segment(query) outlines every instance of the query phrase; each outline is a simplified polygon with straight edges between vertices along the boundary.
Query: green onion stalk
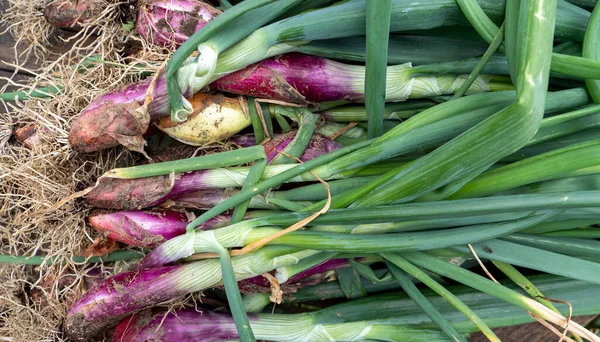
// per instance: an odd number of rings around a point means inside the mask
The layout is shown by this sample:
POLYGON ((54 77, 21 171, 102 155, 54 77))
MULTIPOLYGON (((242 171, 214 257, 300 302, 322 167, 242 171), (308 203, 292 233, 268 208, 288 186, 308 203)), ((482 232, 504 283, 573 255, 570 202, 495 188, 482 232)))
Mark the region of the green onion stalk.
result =
MULTIPOLYGON (((289 53, 264 60, 249 66, 247 68, 220 78, 211 83, 210 87, 220 91, 293 103, 308 104, 342 100, 354 102, 365 102, 366 70, 364 66, 345 64, 320 57, 294 53, 289 53)), ((386 90, 382 93, 386 102, 404 101, 410 98, 423 98, 455 93, 467 76, 449 74, 443 75, 417 76, 413 74, 410 64, 402 64, 383 68, 382 78, 386 80, 386 90)), ((468 94, 472 94, 486 91, 510 89, 510 86, 494 83, 492 76, 481 75, 469 89, 468 94)))
MULTIPOLYGON (((323 330, 337 324, 344 324, 347 329, 356 333, 364 327, 363 322, 372 324, 401 325, 412 330, 414 339, 435 337, 424 333, 423 329, 439 330, 416 303, 404 293, 394 292, 350 301, 311 313, 295 314, 266 314, 250 315, 252 327, 259 338, 277 341, 284 341, 295 332, 301 330, 308 334, 316 331, 320 324, 323 330), (278 336, 271 336, 273 331, 281 332, 278 336), (302 322, 297 326, 293 325, 294 321, 302 322)), ((141 341, 161 336, 180 340, 183 333, 190 334, 200 341, 208 334, 208 329, 224 339, 233 339, 237 337, 231 316, 204 310, 200 313, 193 310, 185 309, 167 314, 161 310, 144 311, 122 320, 112 336, 117 341, 141 341)), ((491 295, 474 290, 464 285, 447 287, 449 291, 456 294, 457 298, 469 307, 491 328, 534 322, 533 318, 520 308, 491 295)), ((597 297, 599 289, 584 282, 553 276, 535 276, 530 278, 537 288, 548 297, 564 299, 573 305, 574 315, 594 314, 599 310, 598 303, 588 299, 597 297)), ((477 327, 441 297, 431 290, 423 290, 425 297, 460 334, 467 334, 477 331, 477 327)), ((300 289, 298 293, 308 290, 322 293, 333 292, 325 289, 336 283, 338 296, 344 296, 336 281, 313 286, 316 289, 300 289)), ((344 335, 330 335, 335 341, 344 340, 344 335)), ((502 283, 510 289, 516 289, 515 284, 502 283)), ((568 310, 565 305, 560 312, 566 314, 568 310)), ((410 340, 407 335, 401 340, 410 340)), ((311 335, 314 340, 320 337, 311 335)))
MULTIPOLYGON (((214 67, 212 60, 216 60, 220 53, 240 40, 251 32, 302 2, 298 0, 284 0, 280 1, 264 0, 253 0, 234 6, 208 23, 200 30, 194 33, 183 45, 179 47, 170 59, 165 70, 168 99, 172 107, 181 107, 172 112, 171 119, 175 122, 182 121, 180 116, 187 117, 192 111, 191 105, 181 93, 179 89, 186 89, 188 84, 192 90, 196 84, 204 81, 195 79, 195 75, 212 74, 214 67), (193 62, 185 67, 190 72, 186 74, 178 73, 179 68, 185 63, 194 51, 199 51, 199 56, 192 58, 193 62)), ((195 88, 201 89, 204 85, 195 88)))
MULTIPOLYGON (((413 63, 418 65, 445 62, 440 65, 430 65, 423 68, 414 68, 411 73, 412 76, 433 73, 463 73, 469 71, 476 59, 472 59, 462 62, 463 59, 480 55, 486 50, 483 44, 479 46, 477 42, 467 42, 456 39, 439 37, 400 35, 391 35, 389 39, 389 46, 388 63, 393 64, 413 63), (444 54, 437 54, 443 45, 444 54)), ((338 60, 357 61, 364 62, 366 58, 365 45, 365 38, 360 36, 320 41, 313 41, 308 44, 299 46, 299 52, 338 60)), ((485 65, 484 72, 494 74, 507 74, 506 60, 498 56, 494 56, 493 60, 485 65)), ((181 31, 178 38, 186 37, 181 31)), ((180 25, 172 19, 174 26, 180 25)), ((162 11, 158 17, 165 17, 162 11)), ((173 42, 165 41, 163 43, 173 44, 173 42)), ((201 19, 198 25, 204 25, 201 19)), ((157 29, 162 32, 167 29, 157 29)), ((176 44, 180 39, 175 39, 176 44)), ((197 15, 194 11, 191 15, 197 15)))
MULTIPOLYGON (((503 240, 532 247, 543 249, 549 251, 577 257, 589 257, 596 258, 600 257, 599 249, 600 247, 600 241, 594 240, 586 239, 576 235, 575 237, 546 235, 544 236, 529 234, 513 234, 509 236, 503 237, 503 240)), ((575 229, 574 233, 579 233, 579 229, 575 229)))
MULTIPOLYGON (((349 341, 368 340, 427 342, 448 341, 439 330, 391 324, 382 324, 366 321, 358 321, 328 324, 321 323, 310 314, 255 314, 250 316, 250 323, 257 339, 270 341, 309 342, 349 341)), ((238 338, 232 317, 227 314, 221 314, 208 311, 198 312, 192 309, 187 309, 165 316, 164 312, 156 312, 147 311, 124 319, 117 327, 112 336, 114 341, 143 341, 152 340, 160 336, 162 341, 178 341, 184 338, 196 341, 233 340, 238 338)))
POLYGON ((434 272, 454 280, 485 293, 489 294, 532 313, 541 318, 557 325, 569 331, 592 341, 600 341, 599 337, 580 325, 568 319, 534 300, 520 293, 486 278, 464 269, 446 262, 440 259, 421 252, 411 252, 398 255, 388 255, 390 261, 402 268, 406 270, 411 269, 415 266, 434 272))
MULTIPOLYGON (((587 39, 578 34, 576 41, 588 42, 587 54, 584 58, 560 53, 553 52, 550 67, 552 72, 559 74, 575 76, 588 79, 597 79, 600 74, 600 64, 595 56, 591 51, 595 49, 591 39, 587 39)), ((475 29, 486 42, 491 43, 493 39, 498 33, 500 29, 487 15, 477 1, 469 0, 461 0, 457 2, 464 14, 475 29)), ((507 55, 511 59, 515 59, 515 45, 510 41, 515 41, 518 36, 515 23, 518 17, 519 5, 512 6, 509 2, 506 13, 507 30, 508 42, 506 43, 507 55)), ((582 15, 581 19, 585 22, 589 20, 591 24, 585 31, 585 35, 589 36, 599 29, 594 26, 594 22, 587 11, 563 1, 557 3, 557 13, 561 13, 566 18, 572 18, 582 15)), ((511 77, 516 81, 514 65, 509 65, 511 77)), ((561 19, 557 19, 556 28, 557 34, 561 29, 561 19)), ((589 80, 587 83, 589 89, 589 80)))
MULTIPOLYGON (((312 230, 293 232, 272 241, 275 243, 322 250, 359 253, 373 253, 386 250, 425 250, 489 239, 495 236, 506 235, 550 219, 565 209, 592 207, 598 202, 595 191, 586 191, 563 194, 521 195, 504 197, 498 196, 477 199, 419 203, 390 206, 331 210, 311 222, 312 230), (460 218, 471 218, 479 215, 478 221, 485 215, 501 214, 509 212, 508 216, 501 216, 497 222, 486 222, 490 217, 475 224, 453 229, 380 235, 374 234, 402 229, 402 223, 414 225, 416 220, 426 221, 431 220, 436 224, 451 224, 460 218), (327 227, 319 229, 319 226, 349 224, 349 231, 326 232, 327 227), (389 225, 379 225, 386 222, 393 223, 389 225), (440 219, 451 219, 444 222, 440 219), (361 223, 366 225, 356 227, 361 223)), ((191 231, 191 234, 179 236, 164 243, 155 249, 142 260, 140 267, 154 267, 172 262, 195 253, 205 252, 215 241, 225 247, 242 247, 280 231, 277 227, 291 225, 309 216, 312 212, 296 212, 263 216, 211 231, 191 231)))
MULTIPOLYGON (((388 56, 387 60, 389 65, 408 63, 415 65, 449 62, 477 57, 482 55, 485 51, 487 46, 485 43, 461 38, 439 37, 432 35, 423 35, 399 34, 389 35, 388 48, 388 56), (445 53, 439 54, 440 46, 445 53)), ((297 47, 297 52, 339 60, 358 62, 364 62, 366 58, 366 38, 362 36, 315 40, 297 47)))
POLYGON ((600 155, 600 140, 595 139, 545 153, 485 172, 467 183, 449 198, 484 197, 502 191, 531 183, 560 178, 565 174, 571 172, 600 164, 600 158, 596 157, 600 155))
POLYGON ((555 222, 538 225, 531 227, 523 231, 523 233, 530 234, 547 234, 547 233, 573 229, 590 226, 590 225, 597 224, 600 220, 592 218, 588 219, 573 219, 559 220, 555 222))
MULTIPOLYGON (((200 88, 234 71, 239 70, 249 65, 273 56, 296 50, 298 46, 313 40, 326 39, 364 35, 366 31, 366 2, 362 0, 354 0, 340 4, 294 16, 269 25, 259 29, 218 56, 213 54, 202 60, 202 68, 192 64, 179 69, 179 80, 187 79, 189 83, 183 83, 182 90, 194 83, 200 88), (331 17, 344 18, 333 23, 331 17), (197 72, 195 76, 189 77, 195 73, 189 71, 197 72)), ((440 0, 433 2, 396 0, 391 3, 390 16, 390 32, 429 29, 440 26, 463 25, 467 23, 459 7, 454 1, 440 0)), ((585 30, 585 25, 590 13, 571 4, 561 5, 559 12, 556 33, 558 37, 581 41, 585 30)), ((485 1, 481 4, 487 14, 496 20, 504 16, 504 3, 500 2, 485 1)), ((172 103, 172 109, 176 112, 182 108, 172 103)))
MULTIPOLYGON (((580 258, 574 257, 516 243, 505 241, 498 239, 494 239, 479 243, 474 243, 472 246, 478 255, 483 258, 537 270, 547 273, 559 275, 570 278, 584 280, 594 284, 600 284, 600 278, 596 272, 598 263, 580 258), (587 272, 594 272, 592 275, 587 272)), ((451 249, 463 253, 469 253, 468 247, 456 246, 451 249)))
MULTIPOLYGON (((600 189, 600 174, 596 171, 595 173, 584 175, 577 175, 539 182, 533 183, 506 191, 497 194, 499 195, 519 194, 548 193, 552 193, 568 191, 595 190, 600 189)), ((596 168, 592 168, 591 170, 598 169, 596 168)))
MULTIPOLYGON (((600 5, 596 4, 593 11, 586 30, 583 45, 583 57, 596 61, 600 61, 600 44, 596 39, 600 33, 600 5)), ((585 78, 586 86, 595 103, 600 103, 600 80, 590 79, 592 78, 585 78)))
MULTIPOLYGON (((307 169, 322 165, 314 171, 320 177, 324 179, 330 179, 340 170, 349 170, 357 166, 361 167, 389 157, 419 149, 428 143, 433 146, 457 134, 457 129, 466 129, 483 116, 493 114, 496 107, 487 107, 479 109, 483 104, 501 106, 508 104, 514 93, 510 92, 500 92, 495 94, 481 94, 455 100, 433 107, 415 116, 399 125, 395 132, 398 136, 394 137, 390 131, 391 140, 376 144, 371 141, 362 142, 316 158, 298 167, 286 166, 287 171, 277 174, 268 173, 262 183, 247 199, 259 194, 292 178, 304 174, 300 179, 315 180, 312 176, 306 173, 307 169), (366 146, 370 147, 357 151, 366 146), (469 110, 473 112, 464 114, 469 110), (458 115, 457 119, 452 117, 458 115)), ((168 175, 172 172, 183 172, 198 169, 179 162, 180 168, 174 168, 168 164, 160 163, 155 165, 117 170, 112 173, 121 178, 130 178, 168 175), (165 165, 159 173, 145 169, 161 167, 165 165)), ((587 103, 588 98, 584 89, 575 89, 548 94, 547 112, 564 109, 565 103, 576 105, 587 103)), ((230 183, 233 173, 227 172, 216 182, 228 187, 237 185, 230 183)), ((218 210, 228 209, 230 204, 238 199, 231 198, 221 203, 218 210)), ((206 170, 207 173, 225 173, 218 170, 206 170)), ((166 176, 160 176, 164 183, 169 182, 166 176)), ((135 181, 144 182, 152 178, 144 178, 135 181)), ((225 160, 224 155, 216 155, 221 160, 225 160)), ((239 184, 243 181, 241 176, 235 183, 239 184)), ((122 180, 114 179, 109 182, 122 182, 122 180)), ((279 168, 283 171, 283 166, 272 166, 279 168)), ((202 184, 201 181, 193 184, 202 184)))
POLYGON ((267 306, 271 303, 269 295, 262 293, 251 293, 243 297, 243 301, 246 312, 251 313, 259 313, 267 306))
MULTIPOLYGON (((207 260, 189 264, 137 271, 115 276, 100 286, 89 291, 72 309, 67 322, 68 328, 74 336, 88 336, 88 330, 77 332, 77 329, 101 329, 112 322, 115 316, 111 306, 102 303, 121 303, 125 300, 132 301, 130 305, 120 307, 124 315, 140 308, 152 305, 156 302, 156 291, 147 291, 150 287, 161 293, 165 291, 163 301, 178 294, 164 289, 190 292, 213 286, 221 280, 219 262, 215 260, 207 260), (140 287, 140 292, 128 287, 136 285, 138 280, 156 282, 156 286, 144 283, 140 287), (103 288, 116 283, 122 291, 104 291, 103 288), (197 274, 203 274, 203 281, 198 282, 197 274), (164 269, 169 275, 159 276, 164 269), (217 273, 216 278, 206 275, 217 273), (147 273, 148 277, 141 277, 147 273)), ((511 197, 500 206, 497 198, 451 201, 444 201, 432 206, 431 203, 406 204, 395 207, 384 207, 376 211, 371 208, 332 211, 316 219, 315 224, 337 224, 342 220, 360 221, 374 223, 389 220, 413 219, 422 216, 426 218, 443 217, 452 217, 462 212, 471 216, 475 210, 482 214, 498 212, 504 209, 515 210, 539 210, 564 209, 570 207, 587 207, 598 205, 598 195, 594 192, 582 192, 566 195, 535 195, 511 197)), ((295 232, 287 238, 278 242, 286 244, 297 244, 306 249, 306 243, 312 246, 325 243, 327 250, 335 250, 336 245, 346 246, 342 250, 351 250, 356 247, 360 254, 370 249, 365 244, 370 242, 373 252, 405 250, 413 250, 421 248, 410 243, 427 244, 431 247, 450 246, 461 242, 457 240, 468 234, 469 242, 477 238, 474 234, 479 234, 482 239, 488 239, 500 230, 508 233, 515 227, 526 222, 522 221, 491 227, 489 232, 478 227, 473 227, 472 231, 459 234, 460 230, 441 234, 429 231, 430 237, 420 236, 407 240, 407 236, 380 235, 377 241, 365 235, 358 241, 343 241, 347 234, 320 235, 326 239, 319 242, 318 235, 310 232, 295 232), (390 241, 388 247, 380 245, 386 241, 390 241), (407 247, 398 247, 398 243, 404 243, 407 247)), ((278 255, 290 253, 299 250, 294 247, 273 246, 265 248, 251 254, 232 258, 234 270, 245 269, 246 273, 238 279, 248 278, 269 271, 274 268, 296 263, 301 258, 297 256, 290 256, 285 263, 278 263, 278 255)), ((238 223, 227 228, 215 230, 212 243, 208 235, 204 235, 202 251, 207 251, 206 245, 223 246, 217 239, 229 239, 240 240, 239 231, 234 231, 233 227, 243 227, 253 220, 238 223), (229 238, 222 233, 231 232, 229 238)), ((273 216, 268 219, 271 226, 292 224, 308 215, 304 213, 289 213, 273 216)), ((172 242, 187 242, 174 238, 169 243, 161 245, 164 252, 166 245, 174 246, 173 252, 178 253, 186 250, 185 246, 176 245, 172 242)), ((275 230, 270 228, 255 237, 260 238, 272 234, 275 230)), ((308 249, 302 257, 307 257, 317 252, 308 249)), ((531 224, 539 220, 529 218, 531 224)), ((531 225, 526 223, 521 229, 531 225)), ((196 238, 201 234, 195 233, 196 238)))
MULTIPOLYGON (((512 154, 506 157, 501 159, 500 163, 505 163, 521 161, 521 160, 533 157, 559 149, 568 147, 575 144, 583 143, 590 140, 597 140, 600 136, 600 130, 593 129, 591 130, 585 130, 547 141, 537 144, 527 146, 512 154)), ((595 167, 583 169, 590 171, 595 167)), ((574 176, 575 171, 571 176, 574 176)))
POLYGON ((588 228, 583 228, 576 230, 568 231, 552 232, 544 234, 547 236, 566 237, 570 237, 584 239, 594 239, 598 237, 598 232, 592 227, 586 227, 588 228))
MULTIPOLYGON (((154 206, 169 200, 176 200, 188 194, 211 189, 238 187, 246 180, 252 167, 234 167, 221 169, 203 170, 169 176, 155 176, 135 179, 111 177, 100 178, 92 191, 85 195, 86 202, 96 207, 110 209, 135 209, 154 206)), ((383 164, 379 166, 375 165, 337 173, 327 174, 323 173, 316 175, 326 180, 342 179, 354 176, 381 174, 399 164, 395 163, 389 165, 383 164)), ((298 164, 283 164, 268 166, 261 178, 265 180, 294 168, 298 164)), ((317 180, 312 174, 307 171, 287 180, 287 182, 313 182, 317 180)))
MULTIPOLYGON (((465 216, 431 219, 421 219, 393 222, 387 223, 335 225, 312 226, 311 230, 316 231, 351 234, 373 234, 403 232, 412 232, 428 230, 441 229, 488 223, 501 222, 513 219, 521 219, 532 213, 530 212, 511 211, 513 212, 508 212, 493 214, 465 216)), ((587 220, 596 221, 599 219, 594 219, 598 214, 598 210, 587 208, 579 209, 567 209, 553 217, 536 226, 553 223, 558 221, 575 220, 587 220)))
MULTIPOLYGON (((98 334, 133 312, 187 293, 196 292, 219 285, 223 280, 223 276, 220 261, 216 259, 208 259, 181 265, 150 269, 143 271, 134 271, 117 274, 92 288, 71 307, 66 319, 66 331, 68 336, 75 340, 86 340, 98 334)), ((315 251, 300 251, 296 248, 286 247, 269 247, 255 253, 232 258, 233 270, 237 280, 247 279, 270 271, 275 268, 296 263, 303 258, 312 255, 315 251)))
MULTIPOLYGON (((429 100, 409 100, 405 102, 391 103, 386 103, 384 110, 384 119, 402 121, 411 117, 428 108, 433 107, 436 103, 429 100)), ((359 121, 367 121, 366 109, 360 105, 346 105, 322 110, 317 113, 323 117, 328 122, 334 122, 347 123, 359 121)))
MULTIPOLYGON (((554 27, 555 4, 551 1, 540 5, 544 10, 544 16, 535 17, 536 10, 532 9, 524 14, 518 23, 520 32, 516 46, 518 54, 518 77, 515 84, 517 91, 517 101, 505 108, 423 157, 413 162, 407 167, 401 167, 382 176, 371 184, 365 185, 364 189, 342 199, 336 206, 368 206, 411 201, 433 191, 452 193, 500 159, 524 146, 535 134, 541 123, 548 84, 550 60, 554 27)), ((509 63, 512 57, 508 54, 509 63)), ((386 135, 392 134, 391 130, 386 135)))

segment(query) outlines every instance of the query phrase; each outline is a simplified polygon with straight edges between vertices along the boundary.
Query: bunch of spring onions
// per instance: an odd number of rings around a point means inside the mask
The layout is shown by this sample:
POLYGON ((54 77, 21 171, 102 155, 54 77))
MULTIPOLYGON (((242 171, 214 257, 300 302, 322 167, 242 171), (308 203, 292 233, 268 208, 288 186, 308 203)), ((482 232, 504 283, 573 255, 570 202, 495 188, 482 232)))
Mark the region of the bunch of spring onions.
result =
POLYGON ((140 2, 136 31, 149 43, 174 51, 164 69, 139 83, 128 85, 92 100, 71 127, 69 141, 74 151, 91 152, 121 145, 152 157, 166 148, 152 143, 156 134, 169 136, 167 151, 173 160, 110 170, 86 190, 83 200, 94 208, 87 221, 99 234, 140 251, 143 257, 130 268, 95 285, 70 307, 64 331, 72 340, 89 340, 108 331, 114 341, 232 341, 466 341, 470 333, 480 331, 491 341, 500 341, 492 329, 537 320, 566 341, 600 341, 599 335, 570 319, 572 315, 600 313, 596 298, 600 289, 600 16, 600 5, 559 0, 355 0, 343 1, 268 0, 220 1, 219 9, 198 0, 140 2), (191 308, 168 312, 159 304, 199 291, 224 305, 218 308, 191 308), (197 148, 226 143, 226 152, 198 155, 197 148))

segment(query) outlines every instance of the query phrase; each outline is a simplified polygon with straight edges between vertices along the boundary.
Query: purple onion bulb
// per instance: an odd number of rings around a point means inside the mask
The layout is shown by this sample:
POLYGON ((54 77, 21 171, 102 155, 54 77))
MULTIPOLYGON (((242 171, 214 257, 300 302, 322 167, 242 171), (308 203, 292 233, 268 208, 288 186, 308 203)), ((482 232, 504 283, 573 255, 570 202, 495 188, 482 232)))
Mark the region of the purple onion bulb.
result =
POLYGON ((143 1, 139 7, 139 11, 136 24, 136 28, 141 37, 150 43, 162 47, 176 47, 182 44, 192 35, 203 27, 211 20, 223 12, 202 1, 194 0, 164 0, 162 1, 143 1))

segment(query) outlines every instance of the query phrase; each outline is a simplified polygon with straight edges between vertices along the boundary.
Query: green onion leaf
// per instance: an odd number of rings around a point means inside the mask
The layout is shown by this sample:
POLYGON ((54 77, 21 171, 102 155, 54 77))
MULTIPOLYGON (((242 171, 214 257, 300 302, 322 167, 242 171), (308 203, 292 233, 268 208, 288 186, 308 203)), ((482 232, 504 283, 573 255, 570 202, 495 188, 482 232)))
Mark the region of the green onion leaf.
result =
POLYGON ((383 116, 385 104, 386 84, 386 78, 389 32, 390 28, 391 0, 366 1, 366 36, 367 52, 365 76, 365 101, 368 117, 368 138, 380 137, 383 133, 383 116))

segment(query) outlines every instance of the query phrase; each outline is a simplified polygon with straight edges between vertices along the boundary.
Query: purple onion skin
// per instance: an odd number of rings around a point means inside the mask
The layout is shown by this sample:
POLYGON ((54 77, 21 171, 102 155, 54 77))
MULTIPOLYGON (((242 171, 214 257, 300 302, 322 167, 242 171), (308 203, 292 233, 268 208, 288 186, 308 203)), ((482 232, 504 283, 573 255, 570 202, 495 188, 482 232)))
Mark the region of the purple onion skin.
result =
POLYGON ((350 266, 350 264, 347 259, 331 259, 321 264, 299 273, 291 277, 286 283, 292 283, 300 281, 305 278, 310 277, 314 275, 350 266))
POLYGON ((192 35, 203 27, 211 20, 223 12, 202 1, 192 0, 168 0, 166 1, 147 1, 141 2, 136 24, 136 28, 141 37, 150 43, 162 47, 176 47, 182 44, 192 35))
POLYGON ((145 308, 159 302, 165 301, 188 292, 176 284, 175 280, 177 276, 187 265, 179 265, 120 273, 89 289, 71 308, 66 318, 65 325, 65 330, 68 336, 74 340, 87 341, 107 328, 137 310, 145 308))
MULTIPOLYGON (((87 203, 98 208, 128 210, 145 208, 157 205, 171 199, 176 201, 178 197, 198 191, 213 189, 205 180, 212 170, 201 170, 177 175, 172 183, 169 176, 159 176, 135 179, 102 178, 97 186, 90 192, 84 196, 87 203)), ((306 161, 342 147, 328 138, 316 133, 311 140, 305 152, 300 159, 306 161)), ((284 136, 281 141, 277 140, 265 146, 265 150, 270 160, 277 155, 277 151, 282 149, 293 140, 293 134, 284 136)))
POLYGON ((101 13, 104 9, 108 1, 102 0, 57 0, 50 3, 44 7, 44 16, 46 20, 55 26, 63 28, 77 27, 85 21, 93 18, 101 13))
POLYGON ((94 266, 87 270, 83 278, 85 283, 85 289, 89 289, 105 281, 106 277, 107 278, 115 272, 114 268, 103 265, 104 266, 94 266))
POLYGON ((249 66, 241 70, 225 76, 213 82, 210 87, 224 92, 303 104, 342 100, 354 102, 364 101, 364 93, 356 93, 352 86, 355 81, 353 76, 347 72, 348 66, 325 58, 297 53, 290 53, 267 59, 249 66))
POLYGON ((229 141, 241 147, 247 147, 254 146, 257 144, 255 136, 252 134, 246 134, 242 135, 236 135, 230 138, 229 141))
POLYGON ((129 245, 141 247, 153 247, 164 241, 184 233, 188 220, 187 216, 183 213, 174 211, 126 211, 112 212, 99 210, 93 212, 88 218, 89 223, 97 230, 101 232, 108 232, 108 237, 114 240, 125 243, 129 245))
POLYGON ((227 189, 208 189, 210 190, 205 190, 188 193, 174 198, 161 204, 162 207, 171 208, 171 207, 188 209, 209 210, 217 204, 231 197, 231 191, 227 189))
MULTIPOLYGON (((152 311, 148 310, 125 318, 117 326, 112 336, 112 340, 116 342, 139 342, 150 341, 173 342, 208 342, 240 339, 231 315, 215 313, 207 310, 198 312, 194 308, 179 310, 174 313, 166 313, 162 311, 152 311)), ((251 322, 255 315, 249 315, 251 322)))
POLYGON ((106 209, 114 209, 125 210, 140 209, 153 206, 163 202, 168 199, 173 198, 188 193, 212 188, 210 185, 204 184, 203 180, 211 170, 201 170, 183 174, 177 174, 173 182, 169 176, 158 176, 134 179, 102 178, 99 183, 94 189, 84 196, 86 202, 93 206, 106 209))
MULTIPOLYGON (((175 211, 120 211, 116 212, 101 210, 95 210, 88 218, 90 225, 100 232, 107 232, 109 238, 133 246, 148 248, 153 248, 165 241, 185 233, 189 220, 186 214, 175 211)), ((204 230, 208 230, 226 226, 231 218, 227 215, 219 215, 203 223, 199 228, 204 230)))
MULTIPOLYGON (((315 133, 312 137, 306 149, 299 159, 303 162, 311 160, 319 156, 336 150, 342 147, 342 146, 325 136, 317 133, 315 133)), ((264 146, 268 161, 272 160, 292 142, 296 134, 296 130, 288 133, 278 136, 266 143, 264 146)))
POLYGON ((148 206, 153 202, 162 198, 169 194, 172 187, 172 183, 167 175, 137 179, 133 179, 101 178, 93 190, 84 196, 86 202, 95 207, 110 209, 140 209, 148 206))
MULTIPOLYGON (((139 111, 143 104, 152 80, 151 78, 127 86, 121 89, 107 93, 93 100, 82 112, 72 125, 69 134, 69 142, 73 149, 79 152, 92 152, 120 145, 131 146, 139 144, 139 139, 147 130, 151 121, 155 121, 170 114, 166 89, 166 78, 161 74, 157 79, 151 95, 153 99, 148 108, 149 118, 142 115, 139 111)), ((192 93, 183 95, 190 97, 192 93)))

